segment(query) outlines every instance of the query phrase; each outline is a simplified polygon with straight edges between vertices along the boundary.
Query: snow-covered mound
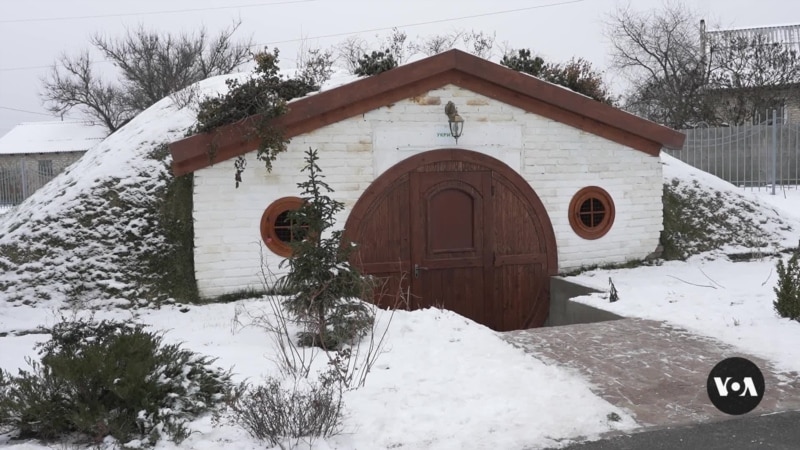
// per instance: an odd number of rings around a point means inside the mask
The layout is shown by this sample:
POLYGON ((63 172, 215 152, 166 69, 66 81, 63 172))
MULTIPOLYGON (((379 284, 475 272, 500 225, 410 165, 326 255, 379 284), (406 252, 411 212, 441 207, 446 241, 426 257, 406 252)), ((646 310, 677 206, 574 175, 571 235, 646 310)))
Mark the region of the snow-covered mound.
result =
POLYGON ((754 193, 735 186, 713 175, 695 168, 668 155, 662 154, 664 181, 664 232, 662 240, 665 248, 665 257, 681 259, 708 251, 721 251, 727 253, 760 253, 773 252, 797 246, 800 235, 800 217, 766 202, 754 193))
MULTIPOLYGON (((189 108, 178 108, 170 98, 165 98, 143 112, 92 150, 17 207, 0 216, 0 301, 23 301, 27 303, 46 301, 119 301, 123 302, 165 300, 164 290, 157 288, 169 274, 170 258, 175 256, 174 246, 167 229, 168 211, 164 211, 165 195, 174 179, 169 170, 171 158, 165 145, 182 137, 195 122, 196 113, 189 108)), ((201 96, 214 95, 226 89, 225 80, 233 76, 219 76, 198 83, 196 90, 201 96)))

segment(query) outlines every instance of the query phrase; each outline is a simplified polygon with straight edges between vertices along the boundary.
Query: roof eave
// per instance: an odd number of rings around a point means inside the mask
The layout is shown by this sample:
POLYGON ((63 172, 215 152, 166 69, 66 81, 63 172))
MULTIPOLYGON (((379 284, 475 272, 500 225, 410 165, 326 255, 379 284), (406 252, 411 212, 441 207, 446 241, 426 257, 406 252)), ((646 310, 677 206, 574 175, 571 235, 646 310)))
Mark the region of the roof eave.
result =
MULTIPOLYGON (((505 101, 510 100, 523 108, 530 104, 543 105, 553 111, 560 110, 571 116, 574 125, 576 115, 585 117, 585 129, 595 133, 603 127, 617 130, 629 136, 625 139, 633 141, 633 147, 656 156, 661 148, 681 149, 686 138, 682 133, 646 120, 584 96, 458 50, 452 50, 329 90, 290 102, 288 112, 270 124, 282 129, 287 139, 394 102, 435 89, 449 83, 463 82, 484 91, 487 86, 494 86, 491 90, 504 93, 505 101)), ((173 171, 176 177, 253 150, 258 147, 257 137, 249 132, 253 124, 261 120, 259 116, 253 116, 239 122, 221 127, 212 132, 195 135, 172 143, 169 148, 173 156, 173 171)))

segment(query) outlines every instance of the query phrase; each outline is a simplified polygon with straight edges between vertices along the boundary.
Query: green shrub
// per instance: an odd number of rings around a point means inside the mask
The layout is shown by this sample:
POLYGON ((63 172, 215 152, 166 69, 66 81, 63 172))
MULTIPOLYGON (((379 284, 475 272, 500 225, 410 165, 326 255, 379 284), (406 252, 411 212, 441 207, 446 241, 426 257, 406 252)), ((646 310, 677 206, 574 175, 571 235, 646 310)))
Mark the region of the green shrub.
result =
POLYGON ((209 366, 213 360, 183 349, 179 345, 162 343, 162 335, 144 330, 142 325, 105 321, 76 320, 62 322, 52 327, 52 339, 37 346, 42 357, 41 364, 28 359, 31 371, 20 370, 16 377, 5 372, 0 379, 0 430, 13 431, 21 438, 38 438, 47 440, 62 437, 76 432, 97 443, 109 435, 123 443, 139 439, 143 445, 152 445, 163 436, 179 441, 187 436, 186 423, 201 413, 213 410, 227 398, 231 386, 229 373, 209 366))
POLYGON ((798 256, 800 253, 796 252, 785 265, 782 259, 778 261, 776 269, 778 274, 778 283, 774 290, 776 294, 776 299, 773 303, 775 310, 779 316, 790 319, 800 321, 800 265, 798 261, 798 256))
MULTIPOLYGON (((205 99, 200 103, 197 118, 198 123, 188 133, 210 132, 221 126, 249 119, 248 133, 258 138, 257 159, 263 161, 267 169, 271 171, 272 163, 280 152, 285 151, 288 140, 283 137, 283 130, 271 125, 271 120, 283 115, 287 109, 287 103, 290 99, 301 97, 320 89, 309 77, 303 76, 296 78, 284 78, 279 74, 278 57, 278 49, 271 52, 265 50, 254 54, 256 76, 242 82, 235 79, 226 80, 228 91, 224 94, 205 99), (257 115, 257 120, 252 119, 257 115)), ((213 163, 215 156, 213 148, 209 157, 213 163)), ((237 171, 237 181, 241 174, 242 169, 237 171)))
POLYGON ((389 49, 385 51, 374 51, 370 54, 365 54, 360 58, 358 60, 358 67, 354 70, 354 74, 358 76, 370 76, 379 74, 397 67, 398 63, 389 49))

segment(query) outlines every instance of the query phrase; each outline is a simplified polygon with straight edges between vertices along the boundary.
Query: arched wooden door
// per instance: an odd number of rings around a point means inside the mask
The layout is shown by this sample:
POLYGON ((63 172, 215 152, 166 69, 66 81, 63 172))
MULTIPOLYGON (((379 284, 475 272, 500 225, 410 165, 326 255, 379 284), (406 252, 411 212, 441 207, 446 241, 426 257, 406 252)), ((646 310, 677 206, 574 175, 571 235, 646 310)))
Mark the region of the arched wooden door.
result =
POLYGON ((345 238, 359 245, 353 259, 363 272, 385 281, 376 294, 376 302, 382 306, 395 306, 397 291, 406 292, 409 303, 403 306, 412 309, 434 306, 446 308, 499 331, 541 326, 549 314, 549 277, 557 272, 555 237, 544 207, 529 185, 513 170, 498 160, 479 153, 463 150, 436 150, 411 157, 391 168, 373 182, 354 207, 345 227, 345 238))

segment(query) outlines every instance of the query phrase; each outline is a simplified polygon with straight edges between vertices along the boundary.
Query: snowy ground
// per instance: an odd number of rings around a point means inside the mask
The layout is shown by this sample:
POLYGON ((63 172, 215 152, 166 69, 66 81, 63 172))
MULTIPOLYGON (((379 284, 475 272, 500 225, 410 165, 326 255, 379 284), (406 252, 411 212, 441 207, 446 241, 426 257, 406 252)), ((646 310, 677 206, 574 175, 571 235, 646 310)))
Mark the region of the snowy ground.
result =
MULTIPOLYGON (((447 311, 430 309, 416 312, 397 312, 391 322, 385 349, 363 389, 348 393, 346 398, 347 416, 344 434, 316 444, 315 448, 364 449, 391 448, 438 449, 461 448, 525 448, 557 445, 559 440, 583 436, 593 436, 612 429, 630 429, 636 425, 628 415, 593 394, 584 380, 558 367, 545 365, 502 340, 491 330, 447 311), (613 422, 606 417, 614 411, 623 421, 613 422)), ((233 367, 238 380, 256 380, 275 371, 271 341, 262 329, 251 327, 241 329, 233 325, 236 305, 258 310, 264 303, 251 300, 230 304, 193 307, 184 314, 176 307, 143 311, 137 320, 161 330, 169 330, 168 337, 183 342, 193 350, 217 357, 221 367, 233 367)), ((179 448, 223 449, 232 441, 241 449, 264 447, 232 425, 212 429, 208 418, 195 422, 197 432, 179 448)), ((2 337, 3 352, 0 358, 0 366, 8 370, 24 366, 23 357, 31 354, 31 345, 47 336, 41 335, 2 337)), ((55 318, 52 312, 19 306, 1 316, 3 329, 16 328, 16 319, 29 323, 51 323, 55 318)), ((9 448, 17 450, 47 448, 34 443, 10 444, 9 448)), ((158 448, 176 448, 172 443, 165 443, 158 448)), ((105 313, 125 318, 129 313, 105 313)), ((380 327, 384 326, 389 316, 384 313, 380 327)))
MULTIPOLYGON (((593 437, 614 429, 628 430, 636 427, 635 419, 592 393, 588 382, 573 372, 545 363, 511 346, 492 331, 450 312, 431 309, 413 312, 397 312, 388 330, 386 347, 364 388, 346 394, 347 417, 343 434, 315 444, 314 449, 515 449, 554 446, 576 439, 593 437), (609 421, 611 412, 620 415, 621 421, 609 421)), ((750 262, 731 262, 723 252, 711 252, 680 262, 621 270, 596 270, 572 277, 577 281, 605 290, 610 276, 620 293, 620 301, 611 305, 601 294, 579 300, 623 315, 663 320, 718 339, 774 362, 778 369, 800 371, 800 324, 776 317, 772 309, 775 257, 762 257, 750 262)), ((90 174, 80 179, 65 173, 15 211, 15 218, 0 218, 0 244, 28 236, 35 242, 39 232, 31 219, 56 217, 78 200, 78 187, 87 192, 112 176, 127 179, 148 172, 144 152, 165 137, 178 138, 193 119, 185 114, 178 116, 167 102, 142 114, 125 132, 116 134, 82 160, 75 173, 90 174)), ((238 380, 256 381, 275 372, 273 342, 262 329, 234 327, 235 308, 244 306, 251 310, 263 307, 263 302, 253 299, 235 303, 190 307, 186 313, 174 305, 158 310, 114 310, 97 312, 97 317, 131 318, 167 332, 167 339, 184 342, 191 349, 219 358, 218 365, 232 367, 238 380)), ((783 247, 796 246, 800 235, 800 190, 790 189, 771 197, 767 190, 741 190, 664 155, 665 179, 696 180, 706 188, 720 190, 731 196, 743 196, 763 206, 756 213, 764 227, 778 234, 783 247), (775 216, 792 224, 793 230, 770 222, 775 216)), ((34 356, 33 346, 48 337, 43 334, 26 334, 40 326, 48 326, 74 311, 64 310, 57 295, 51 301, 25 302, 0 301, 0 368, 13 371, 25 366, 25 356, 34 356)), ((196 432, 179 447, 205 450, 265 448, 235 426, 213 426, 207 417, 194 422, 196 432)), ((10 441, 0 436, 0 444, 15 450, 39 450, 65 447, 10 441)), ((176 449, 172 443, 160 443, 158 449, 176 449)), ((80 261, 80 255, 63 255, 65 259, 80 261)), ((24 270, 42 270, 34 263, 24 270)), ((1 275, 16 278, 16 272, 1 275)))
MULTIPOLYGON (((346 394, 347 416, 344 434, 313 444, 315 449, 352 449, 407 448, 422 449, 541 448, 601 434, 612 429, 626 430, 636 428, 635 419, 591 393, 588 383, 573 372, 549 366, 502 341, 496 333, 450 312, 431 309, 422 311, 396 313, 390 325, 387 345, 364 389, 346 394), (606 417, 615 411, 623 420, 611 423, 606 417)), ((775 258, 766 257, 750 262, 732 262, 718 254, 705 254, 683 262, 666 262, 659 266, 586 272, 572 279, 605 290, 610 276, 620 293, 621 300, 611 305, 602 293, 579 300, 624 315, 667 321, 706 336, 710 336, 772 361, 779 370, 800 371, 800 324, 776 317, 772 309, 775 258)), ((235 308, 244 306, 252 311, 263 307, 263 301, 249 300, 233 304, 194 306, 184 313, 176 305, 157 310, 99 312, 98 317, 131 318, 168 332, 169 339, 183 341, 190 349, 220 358, 217 364, 234 369, 237 379, 254 381, 275 372, 271 342, 261 329, 234 326, 235 308)), ((32 355, 32 346, 47 335, 33 334, 14 336, 14 332, 51 324, 61 315, 73 313, 54 307, 9 306, 0 304, 0 333, 12 333, 1 339, 0 367, 11 371, 24 366, 24 357, 32 355)), ((236 448, 256 449, 264 446, 233 425, 213 426, 207 417, 194 422, 195 433, 179 447, 171 443, 158 444, 161 449, 188 448, 223 449, 235 442, 236 448)), ((765 200, 766 191, 750 193, 791 221, 800 222, 795 193, 790 189, 783 200, 776 196, 765 200)), ((33 442, 5 442, 13 450, 42 450, 49 447, 33 442)))
MULTIPOLYGON (((691 257, 686 262, 672 261, 661 265, 618 270, 594 270, 571 278, 571 280, 606 291, 611 278, 620 295, 620 301, 610 304, 605 293, 574 299, 624 316, 666 321, 702 335, 718 339, 773 362, 778 370, 800 371, 800 323, 776 317, 772 304, 775 297, 773 289, 777 282, 776 265, 777 257, 763 256, 747 262, 733 262, 721 251, 691 257)), ((800 240, 800 190, 797 185, 776 189, 776 195, 771 195, 771 189, 739 189, 715 177, 684 164, 670 157, 661 156, 666 163, 664 170, 665 179, 676 178, 683 180, 698 179, 704 188, 734 193, 755 201, 765 210, 772 210, 794 228, 791 232, 782 231, 785 248, 797 247, 800 240)), ((755 249, 739 248, 725 251, 741 252, 755 249)), ((774 223, 762 223, 765 229, 774 228, 774 223)), ((790 254, 782 254, 781 259, 788 260, 790 254)))

